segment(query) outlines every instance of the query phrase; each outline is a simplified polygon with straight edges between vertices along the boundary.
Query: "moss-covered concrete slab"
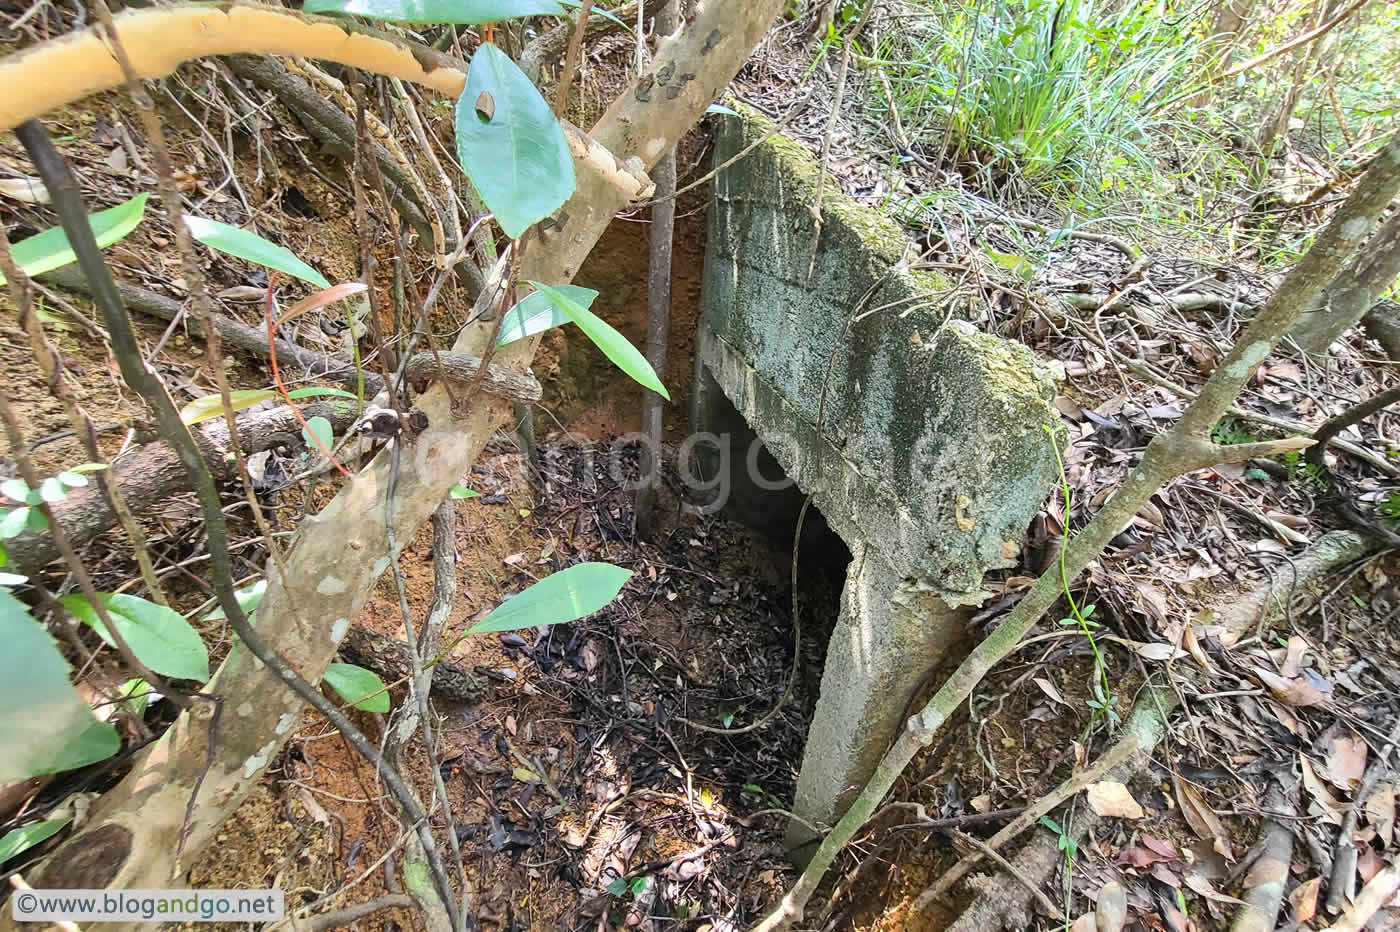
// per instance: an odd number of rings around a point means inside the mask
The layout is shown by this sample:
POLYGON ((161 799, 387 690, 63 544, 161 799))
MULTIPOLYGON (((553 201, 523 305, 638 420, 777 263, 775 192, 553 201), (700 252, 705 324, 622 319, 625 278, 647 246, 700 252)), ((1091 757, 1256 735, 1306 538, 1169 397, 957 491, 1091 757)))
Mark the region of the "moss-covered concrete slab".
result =
MULTIPOLYGON (((810 281, 807 276, 818 168, 805 150, 779 134, 716 177, 711 208, 699 357, 785 469, 843 536, 869 542, 900 576, 920 579, 952 605, 977 603, 985 570, 1014 564, 1027 523, 1041 506, 1057 474, 1046 426, 1054 424, 1052 379, 1024 346, 982 333, 959 319, 948 299, 953 285, 939 274, 909 272, 902 263, 914 258, 914 248, 899 226, 825 185, 822 232, 810 281)), ((716 158, 722 162, 768 132, 772 124, 751 114, 726 120, 718 134, 716 158)))

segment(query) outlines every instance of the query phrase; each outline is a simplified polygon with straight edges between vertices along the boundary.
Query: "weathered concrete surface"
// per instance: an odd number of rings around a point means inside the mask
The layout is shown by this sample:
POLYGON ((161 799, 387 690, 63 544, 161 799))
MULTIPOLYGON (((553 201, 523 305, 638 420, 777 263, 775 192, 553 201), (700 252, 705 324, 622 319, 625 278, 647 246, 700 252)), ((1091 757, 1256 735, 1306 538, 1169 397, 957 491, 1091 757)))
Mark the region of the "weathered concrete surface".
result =
MULTIPOLYGON (((1056 472, 1045 425, 1053 424, 1051 380, 1025 347, 980 332, 952 316, 945 297, 952 285, 944 277, 895 267, 913 247, 897 226, 826 187, 822 236, 811 281, 806 283, 816 166, 798 145, 778 135, 716 177, 711 208, 698 356, 774 455, 844 537, 870 540, 900 576, 921 577, 950 603, 976 603, 985 570, 1013 564, 1026 524, 1043 502, 1056 472), (847 318, 888 306, 852 324, 846 334, 847 318), (815 431, 825 384, 821 436, 815 431)), ((719 132, 715 158, 725 160, 768 130, 763 121, 729 118, 719 132)))
MULTIPOLYGON (((1058 472, 1046 426, 1055 424, 1052 381, 1026 348, 977 331, 950 306, 951 283, 939 275, 909 271, 901 262, 916 253, 900 228, 825 186, 822 233, 810 282, 807 275, 817 168, 805 149, 777 135, 716 177, 710 209, 702 317, 697 342, 693 422, 698 430, 732 434, 725 475, 716 476, 737 517, 772 526, 790 519, 793 502, 754 484, 745 461, 746 440, 714 396, 724 394, 785 471, 814 502, 854 555, 800 775, 795 811, 808 820, 831 823, 865 781, 899 725, 899 714, 920 679, 960 637, 967 606, 980 604, 985 571, 1014 564, 1027 526, 1051 489, 1058 472)), ((765 134, 772 124, 750 114, 723 122, 714 157, 722 162, 765 134)), ((701 446, 699 459, 711 475, 725 463, 701 446)))

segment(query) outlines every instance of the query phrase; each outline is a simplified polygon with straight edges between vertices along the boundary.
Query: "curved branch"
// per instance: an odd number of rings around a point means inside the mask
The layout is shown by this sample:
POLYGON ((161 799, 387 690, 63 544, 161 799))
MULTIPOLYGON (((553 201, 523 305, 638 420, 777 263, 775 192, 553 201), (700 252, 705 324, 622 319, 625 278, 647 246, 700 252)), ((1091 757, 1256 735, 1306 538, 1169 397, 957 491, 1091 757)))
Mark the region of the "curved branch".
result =
MULTIPOLYGON (((332 61, 424 85, 455 99, 465 84, 464 64, 434 49, 350 23, 252 3, 240 2, 129 10, 114 18, 118 34, 137 74, 146 80, 168 76, 182 63, 200 57, 237 54, 296 56, 332 61)), ((30 118, 124 83, 122 69, 94 27, 41 43, 0 59, 0 86, 25 89, 0 99, 0 130, 11 130, 30 118)))

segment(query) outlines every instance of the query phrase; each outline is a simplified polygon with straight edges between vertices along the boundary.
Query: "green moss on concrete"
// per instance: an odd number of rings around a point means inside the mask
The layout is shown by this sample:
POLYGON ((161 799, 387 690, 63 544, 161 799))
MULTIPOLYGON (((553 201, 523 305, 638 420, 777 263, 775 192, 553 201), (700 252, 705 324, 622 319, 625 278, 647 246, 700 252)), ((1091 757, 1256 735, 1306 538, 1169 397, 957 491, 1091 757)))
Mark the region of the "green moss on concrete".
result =
MULTIPOLYGON (((956 318, 949 304, 918 306, 923 301, 948 300, 952 282, 935 271, 910 272, 898 263, 914 251, 898 225, 846 197, 833 180, 825 186, 822 240, 810 281, 807 274, 818 166, 801 145, 776 134, 718 177, 711 207, 704 307, 697 356, 776 457, 844 537, 871 543, 902 576, 922 579, 950 603, 976 601, 985 570, 1006 565, 1058 473, 1044 425, 1055 424, 1052 383, 1027 348, 984 333, 956 318), (882 306, 890 308, 846 327, 853 314, 882 306)), ((768 133, 773 124, 751 115, 751 123, 733 117, 721 128, 715 158, 723 161, 768 133)))

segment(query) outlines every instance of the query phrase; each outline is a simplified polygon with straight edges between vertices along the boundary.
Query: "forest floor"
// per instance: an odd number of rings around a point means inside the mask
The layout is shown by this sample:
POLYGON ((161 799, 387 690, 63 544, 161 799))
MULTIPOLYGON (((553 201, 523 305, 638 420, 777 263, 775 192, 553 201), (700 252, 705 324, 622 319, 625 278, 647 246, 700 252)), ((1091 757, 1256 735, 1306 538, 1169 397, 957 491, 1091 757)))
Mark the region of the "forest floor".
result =
MULTIPOLYGON (((484 929, 588 929, 654 927, 737 930, 757 920, 796 877, 779 844, 844 571, 839 542, 817 522, 804 535, 794 593, 791 551, 719 517, 698 515, 670 488, 656 544, 636 540, 625 477, 634 475, 640 395, 589 344, 558 331, 535 362, 547 395, 535 422, 545 469, 538 477, 504 436, 462 480, 482 496, 455 504, 459 588, 446 639, 543 574, 585 559, 606 560, 636 571, 619 601, 581 623, 463 641, 451 658, 491 680, 489 697, 471 706, 440 705, 440 761, 454 822, 434 816, 440 840, 456 831, 484 929), (713 735, 683 722, 736 729, 768 713, 794 674, 794 698, 760 731, 713 735), (808 645, 793 658, 794 609, 808 645)), ((893 798, 978 833, 1037 799, 1113 742, 1113 718, 1088 705, 1105 673, 1116 717, 1126 718, 1147 675, 1190 665, 1213 685, 1190 700, 1148 768, 1126 789, 1141 811, 1122 805, 1045 888, 1057 904, 1073 889, 1071 920, 1113 879, 1127 890, 1132 929, 1224 929, 1253 862, 1269 779, 1283 780, 1296 807, 1292 913, 1304 928, 1346 807, 1362 806, 1361 883, 1395 856, 1395 781, 1389 774, 1358 800, 1361 777, 1400 714, 1399 565, 1392 554, 1345 568, 1319 590, 1297 593, 1287 619, 1263 638, 1222 645, 1208 613, 1265 584, 1287 587, 1291 559, 1337 521, 1319 504, 1323 490, 1300 462, 1204 470, 1165 488, 1073 591, 1097 608, 1099 660, 1083 632, 1047 621, 1008 662, 996 668, 935 745, 904 773, 893 798)), ((1023 340, 1063 375, 1056 405, 1072 438, 1065 466, 1072 504, 1055 497, 1033 524, 1021 566, 988 582, 997 595, 978 617, 974 638, 1053 560, 1059 540, 1114 488, 1149 437, 1175 419, 1276 277, 1249 265, 1142 241, 1142 263, 1109 243, 1050 236, 969 210, 914 229, 928 261, 956 266, 959 292, 990 330, 1023 340), (994 258, 1024 254, 1030 239, 1036 252, 1025 270, 994 258), (1170 299, 1188 293, 1214 299, 1196 311, 1170 299)), ((281 887, 291 908, 358 902, 391 889, 399 823, 373 772, 316 713, 307 712, 281 757, 189 874, 195 887, 281 887)), ((343 168, 313 148, 285 114, 262 139, 222 130, 218 77, 191 66, 160 102, 196 212, 237 223, 253 213, 261 230, 339 281, 356 276, 356 237, 343 168)), ((941 929, 970 896, 911 916, 912 902, 965 851, 900 807, 887 807, 842 858, 823 899, 826 929, 941 929)), ((1397 378, 1358 335, 1322 363, 1279 355, 1262 365, 1222 443, 1277 435, 1261 418, 1315 424, 1397 378)), ((139 158, 139 122, 122 97, 107 94, 54 115, 49 124, 95 204, 151 189, 154 179, 139 158)), ((141 438, 140 404, 123 389, 104 346, 71 320, 54 295, 47 324, 112 457, 141 438)), ((576 280, 602 292, 596 310, 639 346, 645 331, 646 217, 619 217, 576 280)), ((681 202, 668 385, 678 388, 667 439, 683 438, 705 232, 703 187, 681 202)), ((207 601, 197 507, 179 495, 146 521, 153 556, 180 610, 196 614, 207 601)), ((42 470, 70 467, 82 457, 22 340, 0 333, 0 364, 21 399, 31 447, 42 470)), ((944 179, 889 174, 880 133, 842 115, 827 166, 849 195, 874 205, 944 179)), ((161 293, 184 295, 171 235, 154 216, 108 253, 119 276, 161 293)), ((198 339, 144 318, 139 333, 179 404, 214 391, 198 339)), ((804 90, 801 57, 777 41, 746 69, 732 91, 776 117, 804 90)), ((256 324, 260 306, 236 298, 267 283, 242 263, 215 256, 207 269, 227 313, 256 324)), ((411 611, 422 618, 432 600, 431 532, 424 527, 399 559, 411 611)), ((84 553, 106 592, 139 582, 123 535, 109 533, 84 553)), ((324 479, 266 490, 265 501, 283 530, 333 490, 324 479)), ((1340 454, 1331 466, 1365 496, 1379 496, 1394 473, 1340 454)), ((358 621, 386 634, 398 629, 398 595, 386 575, 358 621)), ((818 153, 826 137, 829 85, 788 130, 818 153)), ((0 825, 112 781, 105 771, 83 786, 60 784, 0 816, 0 825)), ((588 100, 605 99, 626 45, 596 49, 588 100)), ((246 514, 234 514, 242 573, 259 574, 265 553, 246 514)), ((225 364, 235 389, 268 386, 265 363, 229 350, 225 364)), ((1400 444, 1393 415, 1348 435, 1383 458, 1400 444)), ((44 226, 31 204, 3 201, 10 238, 44 226)), ((703 129, 681 153, 682 184, 709 168, 703 129)), ((334 352, 340 335, 307 319, 289 337, 334 352)), ((433 326, 448 332, 465 316, 466 295, 448 293, 433 326)), ((31 173, 13 139, 0 140, 0 170, 15 178, 31 173)), ((427 756, 410 745, 403 765, 427 796, 427 756)), ((362 928, 418 927, 408 911, 379 913, 362 928)), ((384 722, 357 711, 358 725, 377 738, 384 722)), ((86 299, 61 296, 83 315, 94 316, 86 299)), ((443 113, 425 115, 448 138, 443 113)))

